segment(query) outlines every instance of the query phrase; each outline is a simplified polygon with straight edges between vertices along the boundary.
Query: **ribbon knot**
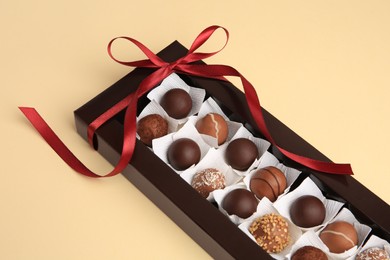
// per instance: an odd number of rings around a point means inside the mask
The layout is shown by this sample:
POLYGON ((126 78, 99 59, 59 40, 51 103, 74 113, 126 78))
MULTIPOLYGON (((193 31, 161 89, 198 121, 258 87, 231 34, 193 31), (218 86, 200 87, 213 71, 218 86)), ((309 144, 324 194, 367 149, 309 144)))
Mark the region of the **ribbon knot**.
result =
POLYGON ((240 77, 250 112, 258 128, 265 138, 282 152, 287 157, 311 169, 332 174, 353 174, 350 164, 337 164, 329 162, 323 162, 295 154, 288 151, 279 146, 273 138, 267 127, 262 113, 262 109, 255 89, 247 79, 234 68, 226 65, 216 65, 194 64, 194 62, 203 60, 216 54, 225 48, 228 42, 229 34, 225 28, 215 25, 207 28, 200 33, 196 38, 185 56, 171 63, 166 62, 160 58, 144 45, 138 41, 132 38, 123 36, 112 39, 109 43, 107 47, 108 54, 113 60, 123 65, 134 67, 152 68, 156 70, 148 76, 141 82, 136 91, 126 97, 110 108, 97 118, 87 127, 89 144, 93 147, 93 137, 96 130, 103 124, 120 112, 125 109, 124 125, 124 131, 122 151, 119 161, 112 171, 106 175, 102 176, 91 171, 83 164, 78 159, 65 145, 51 129, 37 112, 34 108, 19 107, 21 110, 46 141, 67 164, 76 171, 84 175, 91 177, 107 177, 115 175, 119 173, 127 166, 131 159, 135 148, 137 100, 147 92, 156 86, 164 79, 172 73, 175 72, 214 79, 225 80, 224 76, 231 76, 240 77), (111 50, 113 42, 118 39, 123 39, 129 41, 135 45, 145 54, 148 59, 133 61, 122 61, 115 58, 111 50), (199 52, 194 52, 199 48, 210 38, 217 29, 222 29, 226 37, 225 43, 222 48, 214 52, 207 53, 199 52))

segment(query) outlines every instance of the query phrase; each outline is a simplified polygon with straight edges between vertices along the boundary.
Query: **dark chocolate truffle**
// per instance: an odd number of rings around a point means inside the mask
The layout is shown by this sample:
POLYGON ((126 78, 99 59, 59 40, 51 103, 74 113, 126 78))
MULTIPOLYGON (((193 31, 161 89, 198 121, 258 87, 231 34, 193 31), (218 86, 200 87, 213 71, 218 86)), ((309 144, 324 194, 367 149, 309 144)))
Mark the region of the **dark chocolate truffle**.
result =
POLYGON ((196 142, 188 138, 182 138, 175 141, 169 146, 167 154, 168 160, 171 165, 177 170, 184 170, 200 161, 201 153, 199 146, 196 142))
POLYGON ((217 189, 221 189, 225 188, 225 176, 218 170, 214 168, 208 168, 196 173, 194 176, 191 184, 193 188, 199 192, 202 197, 207 198, 209 195, 209 193, 217 189))
POLYGON ((177 89, 172 89, 166 92, 163 96, 160 102, 160 104, 164 109, 167 113, 170 116, 176 119, 181 119, 187 117, 190 112, 192 108, 192 100, 190 96, 185 90, 176 88, 177 89))
POLYGON ((236 215, 244 219, 250 217, 256 210, 258 202, 253 193, 245 189, 235 189, 229 192, 224 198, 222 202, 222 208, 226 210, 229 215, 236 215))
POLYGON ((290 236, 288 228, 288 224, 286 220, 281 216, 277 214, 272 213, 263 216, 259 218, 255 219, 249 228, 250 233, 253 235, 256 241, 263 249, 269 253, 278 253, 282 251, 289 245, 290 241, 290 236))
POLYGON ((277 168, 272 166, 269 166, 264 168, 258 169, 252 176, 250 182, 250 190, 256 195, 258 199, 262 199, 263 197, 267 197, 271 202, 275 201, 279 195, 283 193, 287 186, 286 178, 282 171, 277 168))
POLYGON ((291 204, 290 211, 290 216, 293 223, 300 227, 309 228, 322 224, 325 218, 326 212, 325 207, 321 200, 314 196, 307 195, 298 198, 291 204))
POLYGON ((299 249, 292 255, 291 260, 328 260, 327 255, 321 250, 315 247, 311 246, 305 246, 299 249))
POLYGON ((142 142, 149 146, 153 145, 152 144, 152 140, 156 138, 162 137, 168 133, 168 124, 166 120, 164 118, 157 114, 151 114, 144 117, 138 121, 137 130, 138 135, 139 135, 142 142))
POLYGON ((326 226, 324 230, 320 234, 320 238, 329 249, 333 253, 342 253, 348 250, 357 245, 358 241, 358 236, 356 231, 354 227, 350 223, 343 221, 336 221, 326 226))
POLYGON ((226 140, 228 135, 228 127, 226 122, 224 118, 220 115, 216 113, 210 113, 205 116, 196 122, 196 127, 199 133, 212 136, 213 137, 217 138, 218 142, 218 146, 219 145, 223 144, 226 140))
POLYGON ((238 138, 229 143, 225 152, 225 157, 228 164, 232 166, 232 168, 242 171, 247 170, 251 166, 255 159, 259 156, 257 147, 253 142, 248 139, 244 138, 238 138))
POLYGON ((378 247, 371 247, 373 248, 369 248, 360 253, 356 256, 356 260, 389 260, 390 258, 390 256, 385 250, 378 247))

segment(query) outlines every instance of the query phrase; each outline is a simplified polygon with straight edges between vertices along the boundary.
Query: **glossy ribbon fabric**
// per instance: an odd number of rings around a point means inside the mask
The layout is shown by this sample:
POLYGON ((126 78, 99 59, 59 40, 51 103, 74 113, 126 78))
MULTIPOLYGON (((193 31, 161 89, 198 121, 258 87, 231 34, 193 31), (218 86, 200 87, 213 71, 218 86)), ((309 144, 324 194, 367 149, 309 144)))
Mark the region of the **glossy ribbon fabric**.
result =
POLYGON ((129 95, 102 114, 91 123, 88 128, 88 140, 93 148, 93 137, 96 130, 108 120, 124 109, 126 109, 124 123, 124 136, 123 140, 122 153, 118 163, 111 172, 105 175, 100 175, 91 171, 83 164, 76 157, 56 135, 34 108, 20 107, 21 110, 28 119, 45 140, 64 161, 74 170, 86 176, 93 177, 106 177, 113 176, 121 172, 127 165, 131 159, 134 151, 136 138, 136 113, 138 99, 147 92, 156 86, 165 78, 174 72, 215 79, 226 80, 224 76, 235 76, 241 79, 249 109, 256 123, 258 128, 265 138, 278 148, 287 157, 309 168, 322 172, 333 174, 353 174, 350 164, 338 164, 320 161, 309 158, 292 153, 277 145, 266 125, 258 97, 254 88, 250 82, 234 68, 224 65, 193 64, 193 62, 205 59, 218 53, 226 46, 229 38, 229 33, 225 28, 218 26, 210 26, 201 32, 195 40, 185 56, 171 63, 166 63, 140 42, 132 38, 126 37, 117 37, 110 41, 107 48, 109 56, 117 62, 123 65, 134 67, 141 67, 152 68, 157 69, 142 81, 136 91, 129 95), (123 39, 129 41, 135 45, 146 55, 148 59, 133 61, 121 61, 115 58, 111 51, 112 43, 118 39, 123 39), (194 52, 208 40, 217 29, 222 29, 226 35, 226 42, 220 50, 209 53, 194 52))

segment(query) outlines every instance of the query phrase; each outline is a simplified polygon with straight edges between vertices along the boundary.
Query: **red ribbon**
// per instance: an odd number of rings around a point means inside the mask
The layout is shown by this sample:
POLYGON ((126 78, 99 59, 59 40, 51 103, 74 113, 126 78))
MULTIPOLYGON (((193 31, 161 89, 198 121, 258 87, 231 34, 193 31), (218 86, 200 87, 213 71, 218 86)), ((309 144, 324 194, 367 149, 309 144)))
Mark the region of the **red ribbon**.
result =
POLYGON ((240 78, 243 86, 247 102, 251 113, 261 133, 287 157, 309 168, 322 172, 334 174, 353 174, 350 164, 337 164, 330 162, 319 161, 292 153, 277 145, 267 128, 257 94, 251 83, 235 69, 229 66, 221 65, 192 64, 193 62, 205 59, 218 53, 226 46, 229 38, 229 33, 225 28, 218 26, 210 26, 200 33, 185 56, 171 63, 168 63, 162 60, 149 49, 137 40, 127 37, 117 37, 110 41, 107 48, 110 57, 117 62, 123 65, 134 67, 138 67, 155 68, 156 70, 142 81, 136 91, 120 101, 97 118, 88 126, 88 138, 89 142, 93 147, 93 137, 95 132, 101 125, 121 111, 126 108, 124 123, 124 133, 122 153, 118 163, 111 172, 103 176, 97 174, 91 171, 83 164, 76 157, 64 144, 47 124, 34 108, 19 107, 24 114, 36 129, 46 141, 63 160, 74 170, 84 175, 91 177, 106 177, 113 176, 121 172, 128 164, 132 157, 135 147, 137 102, 140 97, 160 83, 165 78, 174 72, 209 78, 224 80, 224 76, 234 76, 240 78), (116 39, 124 39, 130 41, 135 45, 146 55, 148 59, 128 62, 119 60, 114 57, 111 51, 111 46, 116 39), (222 29, 226 35, 226 41, 224 45, 220 50, 209 53, 194 52, 206 42, 217 29, 222 29))

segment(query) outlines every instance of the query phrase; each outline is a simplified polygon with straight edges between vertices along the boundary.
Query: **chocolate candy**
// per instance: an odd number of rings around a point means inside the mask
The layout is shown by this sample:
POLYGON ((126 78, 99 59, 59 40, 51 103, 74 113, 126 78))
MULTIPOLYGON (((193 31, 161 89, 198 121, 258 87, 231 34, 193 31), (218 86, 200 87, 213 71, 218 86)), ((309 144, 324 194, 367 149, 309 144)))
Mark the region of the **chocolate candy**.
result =
POLYGON ((167 155, 169 163, 177 170, 184 170, 200 161, 201 153, 200 149, 197 143, 192 140, 188 138, 182 138, 173 142, 168 149, 167 155))
POLYGON ((258 218, 253 221, 249 228, 250 233, 253 235, 256 241, 263 249, 269 253, 278 253, 282 251, 289 245, 290 241, 290 235, 288 229, 288 224, 286 220, 282 216, 272 213, 258 218))
POLYGON ((356 231, 354 227, 350 223, 343 221, 336 221, 326 226, 324 230, 320 234, 320 238, 329 249, 333 253, 342 253, 348 250, 357 245, 358 241, 358 236, 356 231))
POLYGON ((250 217, 256 210, 258 202, 253 193, 245 189, 235 189, 229 192, 224 198, 222 202, 222 208, 226 210, 229 215, 236 215, 244 219, 250 217))
POLYGON ((225 188, 225 176, 218 170, 214 168, 208 168, 196 173, 194 176, 191 184, 193 188, 199 192, 202 197, 207 198, 209 195, 209 193, 217 189, 221 189, 225 188))
POLYGON ((147 145, 150 146, 152 145, 152 140, 156 138, 162 137, 168 133, 168 124, 166 120, 164 118, 157 114, 151 114, 144 117, 138 121, 137 128, 137 132, 140 137, 141 141, 147 145))
POLYGON ((212 136, 213 137, 217 138, 218 144, 219 145, 223 144, 226 140, 228 135, 228 127, 226 122, 224 118, 220 115, 216 113, 209 113, 201 119, 196 122, 196 127, 199 133, 212 136))
POLYGON ((190 112, 192 108, 192 100, 190 96, 185 90, 181 89, 171 89, 164 94, 160 102, 160 104, 164 109, 167 113, 170 116, 176 119, 181 119, 187 117, 190 112))
POLYGON ((299 249, 292 255, 291 260, 328 260, 328 258, 326 254, 321 250, 315 247, 311 246, 305 246, 299 249))
POLYGON ((264 168, 258 169, 252 176, 250 182, 250 190, 255 194, 258 199, 262 199, 263 197, 267 197, 271 202, 275 201, 279 195, 283 193, 287 186, 286 178, 282 171, 277 168, 272 166, 269 166, 264 168))
POLYGON ((385 250, 378 247, 371 247, 373 248, 369 248, 360 253, 356 256, 356 260, 389 260, 390 258, 390 256, 385 250))
POLYGON ((247 170, 251 166, 255 159, 259 156, 257 147, 253 142, 248 139, 244 138, 238 138, 229 143, 225 152, 225 157, 228 164, 233 168, 242 171, 247 170))
POLYGON ((325 218, 326 212, 325 207, 321 200, 314 196, 308 195, 301 197, 297 199, 291 204, 290 211, 290 216, 293 223, 300 227, 309 228, 322 224, 325 218))

